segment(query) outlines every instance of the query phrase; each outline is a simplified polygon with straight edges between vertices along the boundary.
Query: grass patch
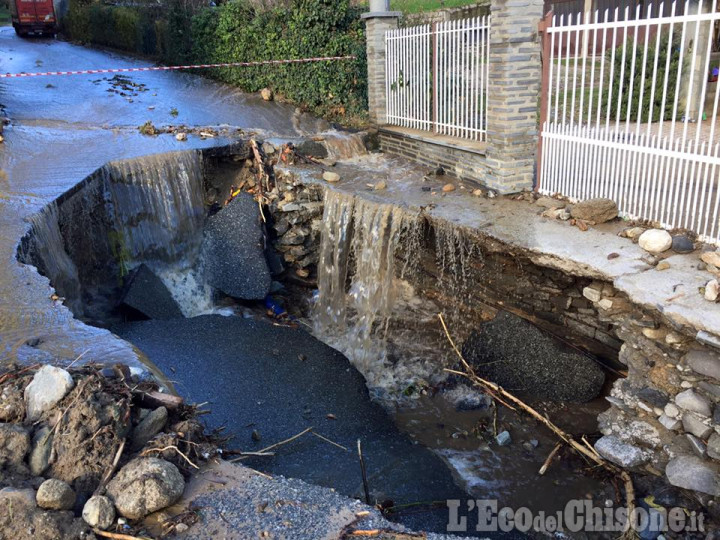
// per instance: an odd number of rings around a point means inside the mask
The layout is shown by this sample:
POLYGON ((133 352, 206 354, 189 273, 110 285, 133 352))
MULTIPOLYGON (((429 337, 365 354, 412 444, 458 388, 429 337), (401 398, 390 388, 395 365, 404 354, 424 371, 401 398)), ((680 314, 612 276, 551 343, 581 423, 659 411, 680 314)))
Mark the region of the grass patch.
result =
POLYGON ((437 10, 443 8, 451 8, 472 5, 479 2, 476 0, 391 0, 391 9, 404 12, 405 13, 417 13, 437 10))

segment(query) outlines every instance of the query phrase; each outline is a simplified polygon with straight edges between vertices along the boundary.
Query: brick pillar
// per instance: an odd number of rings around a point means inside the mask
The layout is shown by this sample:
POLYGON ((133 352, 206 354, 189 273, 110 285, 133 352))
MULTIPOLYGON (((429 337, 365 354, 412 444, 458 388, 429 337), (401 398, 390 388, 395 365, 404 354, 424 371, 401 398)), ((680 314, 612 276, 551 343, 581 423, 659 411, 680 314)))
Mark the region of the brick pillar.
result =
POLYGON ((402 13, 398 12, 383 11, 366 13, 361 16, 366 22, 366 27, 368 79, 368 95, 370 120, 377 125, 382 125, 386 123, 386 59, 385 32, 398 28, 398 20, 402 13))
POLYGON ((502 193, 513 193, 533 186, 536 150, 541 80, 541 45, 537 29, 543 14, 543 0, 491 0, 492 23, 490 48, 487 151, 487 162, 489 169, 487 180, 488 186, 502 193))

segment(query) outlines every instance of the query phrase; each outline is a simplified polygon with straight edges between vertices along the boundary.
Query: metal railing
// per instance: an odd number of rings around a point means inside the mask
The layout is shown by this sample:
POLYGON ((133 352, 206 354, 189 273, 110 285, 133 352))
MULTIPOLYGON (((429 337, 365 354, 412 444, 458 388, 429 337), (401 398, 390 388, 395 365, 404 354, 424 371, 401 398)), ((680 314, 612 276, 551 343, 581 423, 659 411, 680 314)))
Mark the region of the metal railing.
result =
POLYGON ((387 66, 386 73, 387 123, 394 125, 477 141, 485 140, 487 129, 488 70, 490 45, 490 17, 478 17, 469 19, 391 30, 386 35, 387 66))
POLYGON ((545 20, 543 49, 544 69, 541 114, 540 191, 546 194, 560 194, 575 200, 606 196, 617 202, 622 216, 650 221, 670 229, 677 228, 694 230, 703 240, 717 243, 720 238, 720 189, 720 141, 718 137, 718 108, 720 96, 717 74, 720 58, 712 59, 717 22, 720 16, 716 11, 717 0, 712 0, 712 6, 671 3, 669 12, 661 3, 657 9, 637 7, 622 14, 596 11, 545 20))

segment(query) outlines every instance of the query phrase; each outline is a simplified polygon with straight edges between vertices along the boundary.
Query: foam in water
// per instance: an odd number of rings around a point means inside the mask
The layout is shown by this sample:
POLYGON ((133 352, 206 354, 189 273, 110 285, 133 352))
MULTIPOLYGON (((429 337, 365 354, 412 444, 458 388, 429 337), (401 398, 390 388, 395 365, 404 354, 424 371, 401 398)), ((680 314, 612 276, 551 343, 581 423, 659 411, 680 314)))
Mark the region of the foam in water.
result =
POLYGON ((328 152, 328 158, 336 160, 343 160, 360 156, 367 155, 367 150, 364 143, 362 135, 351 133, 334 131, 324 134, 324 142, 328 152))

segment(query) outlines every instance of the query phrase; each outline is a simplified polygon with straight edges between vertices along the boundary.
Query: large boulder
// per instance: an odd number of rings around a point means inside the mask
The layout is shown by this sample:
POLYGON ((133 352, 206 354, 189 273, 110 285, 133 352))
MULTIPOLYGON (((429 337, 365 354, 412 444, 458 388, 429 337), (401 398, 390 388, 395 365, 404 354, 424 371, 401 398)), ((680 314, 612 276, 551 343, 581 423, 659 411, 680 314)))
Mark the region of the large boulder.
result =
POLYGON ((596 223, 603 223, 615 219, 618 215, 618 209, 617 205, 613 200, 604 198, 595 198, 586 200, 574 205, 571 210, 571 215, 573 218, 596 223))
POLYGON ((45 365, 37 371, 29 385, 26 387, 24 395, 27 409, 27 419, 33 421, 39 418, 44 412, 53 408, 74 386, 74 382, 71 376, 66 370, 49 365, 45 365))
POLYGON ((179 318, 183 317, 182 311, 161 279, 144 264, 140 264, 130 275, 127 281, 121 301, 121 305, 129 307, 139 312, 148 318, 161 320, 179 318))
POLYGON ((586 402, 597 396, 601 389, 605 379, 604 373, 592 359, 569 348, 521 318, 501 311, 494 320, 484 324, 467 339, 462 348, 463 357, 476 369, 478 374, 504 387, 511 392, 517 392, 534 398, 561 401, 586 402))
POLYGON ((241 193, 231 203, 209 219, 206 226, 202 249, 206 279, 211 286, 232 297, 244 300, 262 300, 267 296, 271 282, 270 272, 264 254, 264 242, 258 205, 249 194, 241 193))
POLYGON ((173 464, 161 459, 150 457, 132 459, 107 485, 107 494, 113 499, 117 511, 123 516, 130 519, 140 519, 150 514, 175 503, 182 495, 184 488, 184 480, 181 474, 173 464))
POLYGON ((30 449, 30 436, 26 429, 21 426, 13 424, 0 424, 0 469, 25 469, 24 462, 25 457, 30 449))

